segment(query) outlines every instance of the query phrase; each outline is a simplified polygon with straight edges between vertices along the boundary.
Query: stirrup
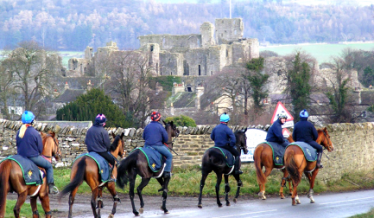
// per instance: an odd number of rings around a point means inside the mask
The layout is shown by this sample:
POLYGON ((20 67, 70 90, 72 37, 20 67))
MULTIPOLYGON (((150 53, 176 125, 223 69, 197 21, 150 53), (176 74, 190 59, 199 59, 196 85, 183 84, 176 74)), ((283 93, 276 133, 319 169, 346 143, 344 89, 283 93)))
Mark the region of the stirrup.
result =
POLYGON ((238 174, 239 175, 244 173, 240 170, 238 170, 234 172, 236 173, 234 174, 238 174))
POLYGON ((58 194, 59 192, 59 191, 57 187, 53 185, 50 185, 49 188, 49 194, 58 194))

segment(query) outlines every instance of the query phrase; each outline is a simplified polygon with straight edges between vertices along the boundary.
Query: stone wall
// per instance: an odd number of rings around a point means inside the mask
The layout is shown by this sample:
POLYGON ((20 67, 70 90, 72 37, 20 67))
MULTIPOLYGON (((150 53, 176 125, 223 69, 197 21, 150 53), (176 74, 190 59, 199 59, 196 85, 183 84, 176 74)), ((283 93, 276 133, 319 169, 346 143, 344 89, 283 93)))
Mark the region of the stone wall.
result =
MULTIPOLYGON (((339 179, 346 173, 354 171, 369 170, 373 170, 374 166, 371 161, 374 157, 374 123, 364 123, 350 124, 346 123, 344 124, 328 124, 327 128, 335 148, 333 152, 329 153, 325 152, 329 157, 328 160, 324 154, 322 161, 324 168, 319 172, 318 179, 324 181, 333 181, 339 179)), ((194 128, 178 127, 181 132, 180 136, 174 140, 174 149, 179 155, 174 155, 174 165, 179 166, 197 165, 201 164, 201 158, 206 149, 213 146, 213 142, 210 138, 210 134, 214 126, 203 126, 194 128)), ((58 134, 58 139, 60 148, 62 152, 62 163, 58 163, 59 166, 69 166, 76 157, 83 152, 87 152, 84 143, 85 134, 88 128, 79 128, 67 127, 61 128, 56 125, 49 125, 38 123, 34 127, 41 131, 55 130, 58 134)), ((15 135, 22 123, 12 121, 0 120, 0 159, 12 154, 16 154, 15 139, 15 135)), ((108 128, 107 130, 116 134, 125 133, 125 149, 128 153, 135 148, 143 145, 144 141, 141 138, 143 130, 132 128, 127 129, 117 128, 108 128)), ((231 127, 234 131, 246 127, 231 127)), ((266 129, 267 127, 258 126, 253 128, 259 128, 266 129)), ((253 167, 253 163, 244 164, 253 167)))

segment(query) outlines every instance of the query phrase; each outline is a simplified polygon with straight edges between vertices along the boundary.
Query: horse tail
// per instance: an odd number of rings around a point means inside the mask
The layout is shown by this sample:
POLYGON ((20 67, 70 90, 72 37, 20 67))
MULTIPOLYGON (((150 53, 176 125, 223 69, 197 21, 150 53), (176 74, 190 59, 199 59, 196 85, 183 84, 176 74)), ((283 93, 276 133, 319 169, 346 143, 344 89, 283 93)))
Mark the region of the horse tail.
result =
POLYGON ((60 201, 62 197, 68 193, 69 193, 79 186, 83 181, 85 176, 86 168, 86 157, 84 157, 78 162, 77 166, 77 170, 73 179, 69 184, 64 187, 64 188, 60 193, 58 197, 58 198, 60 201))
POLYGON ((261 161, 261 155, 264 147, 262 146, 257 146, 254 152, 253 159, 254 157, 254 163, 256 170, 256 175, 258 184, 262 184, 266 183, 266 178, 262 170, 261 161))
POLYGON ((295 156, 294 150, 291 150, 288 156, 287 157, 286 162, 285 160, 286 169, 289 173, 292 179, 294 180, 295 184, 299 184, 300 180, 300 176, 297 165, 294 159, 294 154, 295 156))
POLYGON ((129 179, 128 176, 128 172, 131 168, 131 167, 136 165, 137 157, 139 153, 138 151, 135 151, 130 154, 130 155, 120 162, 120 164, 117 170, 117 181, 116 181, 118 188, 119 186, 122 190, 126 184, 127 185, 129 179))
POLYGON ((6 198, 8 190, 9 179, 11 170, 11 162, 9 161, 5 161, 0 164, 0 217, 3 217, 5 213, 6 199, 8 198, 6 198))

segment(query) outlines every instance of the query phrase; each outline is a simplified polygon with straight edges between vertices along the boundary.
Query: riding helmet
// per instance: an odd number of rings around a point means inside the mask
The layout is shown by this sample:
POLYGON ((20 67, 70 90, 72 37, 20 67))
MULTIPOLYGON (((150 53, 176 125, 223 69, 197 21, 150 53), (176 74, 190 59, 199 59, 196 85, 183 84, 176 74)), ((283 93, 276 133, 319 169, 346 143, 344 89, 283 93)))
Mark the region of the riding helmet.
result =
POLYGON ((231 119, 230 118, 228 114, 226 114, 226 112, 220 116, 220 122, 227 122, 231 119))
POLYGON ((95 119, 95 122, 99 124, 102 124, 106 122, 106 120, 107 120, 105 115, 100 113, 100 114, 97 115, 95 119))
POLYGON ((288 118, 286 113, 283 111, 279 113, 278 116, 279 119, 284 119, 282 118, 287 119, 288 118))
POLYGON ((151 120, 154 121, 159 121, 161 117, 161 114, 159 112, 153 111, 155 112, 152 112, 151 116, 151 120))
POLYGON ((300 117, 304 118, 308 118, 309 116, 308 112, 304 109, 304 111, 303 109, 300 113, 300 117))
POLYGON ((32 122, 35 118, 34 114, 30 111, 25 111, 22 115, 21 120, 22 118, 22 123, 24 124, 28 124, 32 123, 32 122))

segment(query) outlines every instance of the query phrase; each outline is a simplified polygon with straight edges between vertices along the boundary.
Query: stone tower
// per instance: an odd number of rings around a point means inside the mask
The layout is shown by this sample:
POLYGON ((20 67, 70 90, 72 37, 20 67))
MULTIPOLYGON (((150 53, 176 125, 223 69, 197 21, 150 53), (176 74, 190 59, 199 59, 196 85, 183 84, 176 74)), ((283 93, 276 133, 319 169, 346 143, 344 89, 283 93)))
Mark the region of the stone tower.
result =
POLYGON ((210 46, 215 45, 214 34, 214 25, 212 23, 208 22, 204 22, 200 27, 201 36, 202 40, 202 47, 205 48, 210 46))
POLYGON ((218 44, 227 44, 233 41, 243 38, 243 33, 244 27, 243 22, 241 18, 231 18, 233 19, 228 18, 225 18, 221 19, 216 19, 215 22, 215 26, 216 30, 215 35, 217 45, 218 44))
POLYGON ((158 43, 148 43, 146 47, 147 50, 145 51, 149 52, 149 67, 151 67, 151 69, 152 75, 157 76, 161 75, 160 74, 160 56, 159 58, 160 51, 160 47, 158 43))

